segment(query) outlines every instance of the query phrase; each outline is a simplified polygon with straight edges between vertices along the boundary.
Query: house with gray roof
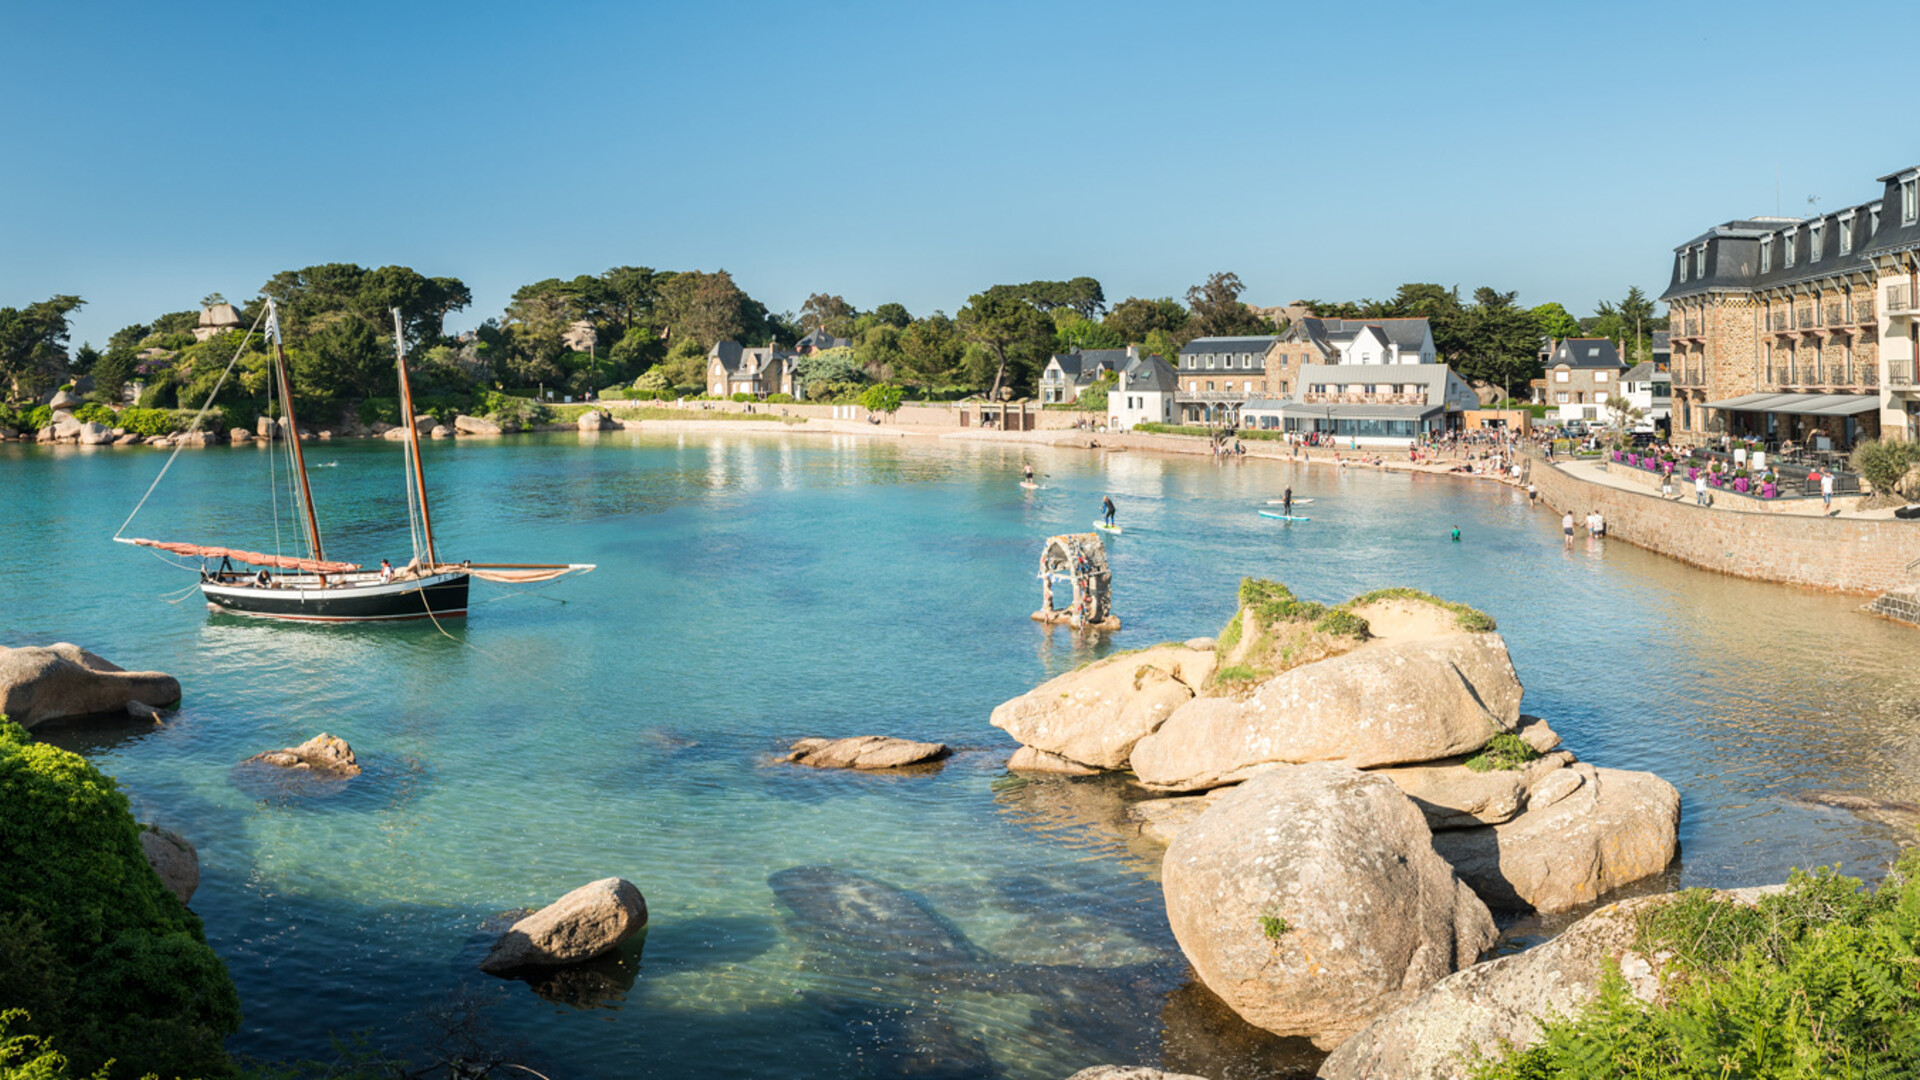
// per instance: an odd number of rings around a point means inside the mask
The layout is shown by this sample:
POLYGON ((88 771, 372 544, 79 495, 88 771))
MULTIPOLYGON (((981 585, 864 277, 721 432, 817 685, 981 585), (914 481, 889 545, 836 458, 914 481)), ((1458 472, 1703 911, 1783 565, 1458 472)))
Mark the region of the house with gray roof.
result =
POLYGON ((1108 394, 1108 431, 1127 431, 1142 423, 1175 423, 1175 402, 1179 386, 1177 372, 1166 360, 1157 356, 1136 357, 1119 370, 1116 384, 1108 394))
POLYGON ((1123 349, 1081 350, 1069 353, 1053 354, 1039 379, 1042 404, 1070 403, 1077 400, 1081 391, 1102 379, 1111 377, 1125 366, 1138 358, 1137 347, 1129 346, 1123 349))
POLYGON ((1424 435, 1448 429, 1460 413, 1478 407, 1478 399, 1469 385, 1446 365, 1405 363, 1341 364, 1306 364, 1299 369, 1299 391, 1286 397, 1265 397, 1248 402, 1242 411, 1243 422, 1250 427, 1300 434, 1315 433, 1357 446, 1405 447, 1424 435))
POLYGON ((1641 431, 1651 431, 1664 426, 1670 417, 1671 393, 1671 375, 1656 362, 1651 360, 1642 362, 1620 376, 1620 387, 1631 409, 1638 411, 1641 415, 1634 429, 1641 431))
POLYGON ((760 347, 747 347, 732 341, 720 341, 710 350, 707 359, 707 394, 718 397, 729 397, 737 393, 746 393, 761 398, 777 393, 795 395, 794 364, 797 355, 772 344, 760 347))
POLYGON ((1627 369, 1614 342, 1607 338, 1568 338, 1557 342, 1545 360, 1544 378, 1535 385, 1538 404, 1547 404, 1552 411, 1549 415, 1562 422, 1607 423, 1610 401, 1622 393, 1621 378, 1627 369))
POLYGON ((1282 339, 1310 344, 1319 352, 1322 363, 1393 364, 1437 363, 1437 354, 1429 320, 1423 317, 1371 319, 1350 319, 1307 317, 1294 321, 1282 339))
POLYGON ((1267 373, 1268 353, 1280 336, 1246 336, 1242 337, 1205 337, 1192 339, 1180 351, 1176 371, 1181 385, 1176 403, 1182 423, 1237 424, 1242 405, 1249 399, 1267 394, 1270 389, 1267 373))
POLYGON ((809 356, 815 353, 836 348, 850 348, 852 344, 850 339, 833 336, 822 329, 817 328, 804 336, 796 343, 793 354, 799 356, 809 356))

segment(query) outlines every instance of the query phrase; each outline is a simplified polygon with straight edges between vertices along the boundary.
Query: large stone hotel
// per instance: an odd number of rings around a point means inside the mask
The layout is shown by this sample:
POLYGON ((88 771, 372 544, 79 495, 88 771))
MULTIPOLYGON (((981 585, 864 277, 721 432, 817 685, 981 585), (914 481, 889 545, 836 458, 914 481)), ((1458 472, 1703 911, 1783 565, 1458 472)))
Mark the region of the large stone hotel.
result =
POLYGON ((1676 440, 1698 442, 1724 433, 1836 450, 1881 433, 1920 437, 1920 200, 1920 167, 1881 177, 1881 198, 1808 218, 1752 218, 1719 224, 1675 250, 1670 286, 1663 295, 1670 314, 1673 433, 1676 440))

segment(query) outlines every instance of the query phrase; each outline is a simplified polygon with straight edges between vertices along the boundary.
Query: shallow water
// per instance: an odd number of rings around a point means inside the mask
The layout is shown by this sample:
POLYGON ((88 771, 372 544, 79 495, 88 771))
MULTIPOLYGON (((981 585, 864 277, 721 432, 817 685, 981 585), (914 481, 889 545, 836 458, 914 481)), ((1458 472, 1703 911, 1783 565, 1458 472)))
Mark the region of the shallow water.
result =
MULTIPOLYGON (((427 450, 442 555, 477 560, 598 562, 596 573, 531 590, 482 585, 465 625, 319 629, 207 616, 183 571, 108 539, 165 460, 162 452, 0 446, 0 645, 73 640, 124 664, 178 674, 187 700, 164 728, 87 725, 43 732, 121 778, 142 817, 175 828, 198 845, 205 878, 193 905, 239 985, 247 1017, 234 1049, 266 1057, 323 1055, 331 1032, 419 1038, 428 1004, 470 996, 490 1029, 550 1076, 1061 1076, 1098 1061, 1157 1062, 1219 1078, 1293 1068, 1297 1050, 1247 1030, 1189 981, 1159 903, 1154 849, 1124 829, 1124 783, 1017 780, 1000 767, 1013 744, 986 720, 993 705, 1099 652, 1216 632, 1243 574, 1275 577, 1319 601, 1404 583, 1479 606, 1499 619, 1535 712, 1588 761, 1660 772, 1685 796, 1676 884, 1736 885, 1781 880, 1790 867, 1825 864, 1877 875, 1897 848, 1897 829, 1795 799, 1809 789, 1920 799, 1920 636, 1857 612, 1861 600, 1757 584, 1686 568, 1618 542, 1561 546, 1555 519, 1504 488, 1451 479, 1247 462, 794 435, 604 435, 434 442, 427 450), (639 883, 653 912, 649 932, 612 962, 541 987, 479 975, 474 966, 499 915, 615 873, 639 883), (1124 631, 1097 648, 1030 622, 1040 540, 1087 527, 1110 492, 1128 532, 1109 541, 1124 631), (876 732, 947 741, 962 751, 936 771, 901 776, 824 773, 768 764, 789 738, 876 732), (336 793, 277 790, 233 765, 323 730, 350 740, 369 772, 336 793), (1290 481, 1313 521, 1282 524, 1254 513, 1290 481), (1021 460, 1046 474, 1037 493, 1015 486, 1021 460)), ((127 534, 274 548, 263 452, 224 448, 185 452, 127 534)), ((309 450, 330 554, 369 563, 405 555, 404 498, 393 444, 336 443, 309 450)))

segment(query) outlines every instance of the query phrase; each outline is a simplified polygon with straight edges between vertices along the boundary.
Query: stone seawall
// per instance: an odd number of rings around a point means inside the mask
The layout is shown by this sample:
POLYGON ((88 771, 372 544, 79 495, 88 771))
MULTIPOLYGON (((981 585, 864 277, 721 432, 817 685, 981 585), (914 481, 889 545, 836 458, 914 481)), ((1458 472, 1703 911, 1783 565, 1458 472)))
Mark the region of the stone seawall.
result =
POLYGON ((1667 501, 1657 496, 1591 483, 1534 459, 1530 477, 1543 501, 1558 511, 1573 513, 1578 520, 1597 507, 1606 519, 1608 535, 1695 566, 1741 577, 1851 593, 1879 593, 1911 583, 1906 566, 1920 556, 1920 524, 1894 520, 1812 517, 1700 508, 1690 498, 1667 501))

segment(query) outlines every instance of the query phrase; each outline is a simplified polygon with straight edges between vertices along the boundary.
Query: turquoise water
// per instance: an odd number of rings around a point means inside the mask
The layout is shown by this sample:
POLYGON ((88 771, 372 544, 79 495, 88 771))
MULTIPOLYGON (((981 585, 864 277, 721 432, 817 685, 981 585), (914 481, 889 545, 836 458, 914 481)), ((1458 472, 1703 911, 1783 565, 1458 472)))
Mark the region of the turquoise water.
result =
MULTIPOLYGON (((1124 783, 1017 780, 1000 768, 1013 744, 986 720, 993 705, 1106 649, 1030 623, 1040 540, 1087 527, 1110 492, 1128 533, 1110 540, 1122 649, 1217 631, 1242 574, 1276 577, 1321 601, 1388 584, 1411 584, 1479 606, 1499 619, 1536 712, 1588 761, 1660 772, 1683 791, 1682 859, 1667 883, 1730 885, 1780 880, 1790 867, 1825 863, 1876 875, 1897 848, 1895 828, 1802 802, 1809 789, 1920 799, 1920 688, 1914 631, 1857 614, 1858 602, 1696 572, 1619 543, 1561 546, 1555 518, 1492 484, 1277 464, 795 434, 647 436, 632 432, 432 443, 427 453, 442 555, 486 561, 595 561, 597 572, 530 591, 479 584, 465 625, 314 629, 207 616, 185 572, 108 539, 165 460, 162 452, 0 446, 0 645, 72 640, 125 665, 176 673, 187 699, 164 728, 89 725, 42 732, 121 778, 142 817, 175 828, 198 845, 205 878, 193 905, 239 985, 247 1017, 234 1049, 264 1057, 323 1056, 331 1032, 418 1041, 452 999, 549 1076, 1061 1076, 1098 1061, 1156 1062, 1222 1079, 1311 1061, 1246 1029, 1192 985, 1164 921, 1152 848, 1124 829, 1124 783), (479 975, 474 966, 500 916, 608 874, 632 878, 649 899, 651 927, 614 962, 541 987, 479 975), (932 773, 875 776, 799 770, 769 762, 795 736, 867 733, 946 740, 961 752, 932 773), (338 792, 267 788, 235 763, 324 730, 349 739, 369 771, 338 792), (1302 525, 1257 516, 1285 483, 1315 502, 1302 525), (1041 492, 1015 486, 1021 460, 1045 473, 1041 492)), ((261 451, 226 447, 185 453, 128 534, 273 547, 261 451)), ((405 557, 404 498, 392 443, 334 443, 309 450, 331 555, 369 563, 405 557)))

